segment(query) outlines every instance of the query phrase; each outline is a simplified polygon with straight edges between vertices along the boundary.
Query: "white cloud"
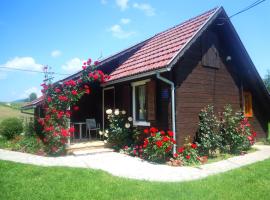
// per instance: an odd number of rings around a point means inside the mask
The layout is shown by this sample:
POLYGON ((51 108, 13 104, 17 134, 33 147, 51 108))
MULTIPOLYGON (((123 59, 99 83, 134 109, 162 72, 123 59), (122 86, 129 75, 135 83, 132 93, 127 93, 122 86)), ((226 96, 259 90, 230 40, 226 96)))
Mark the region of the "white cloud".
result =
POLYGON ((118 24, 116 24, 112 26, 109 30, 112 34, 115 37, 121 39, 127 38, 135 34, 135 32, 133 31, 127 31, 123 30, 121 26, 118 24))
POLYGON ((0 65, 2 67, 13 68, 20 69, 31 70, 42 71, 43 66, 40 64, 36 63, 35 59, 31 57, 16 57, 12 59, 11 59, 5 63, 0 65))
POLYGON ((128 24, 132 21, 128 18, 123 18, 119 21, 123 24, 128 24))
POLYGON ((83 60, 82 60, 79 58, 75 58, 77 57, 73 58, 70 60, 65 63, 67 64, 62 65, 62 69, 68 72, 73 73, 71 72, 76 72, 82 69, 83 68, 81 68, 83 64, 83 60))
POLYGON ((59 50, 54 50, 51 52, 51 56, 55 58, 56 57, 58 57, 62 55, 62 52, 59 50))
POLYGON ((32 87, 27 89, 23 92, 23 94, 18 98, 25 98, 30 97, 28 96, 32 93, 36 93, 38 98, 39 97, 43 94, 41 94, 41 90, 36 87, 32 87))
POLYGON ((0 72, 0 80, 6 79, 7 78, 7 74, 4 72, 0 72))
POLYGON ((109 2, 106 0, 101 0, 101 2, 100 0, 101 4, 105 5, 106 4, 109 2))
POLYGON ((130 0, 116 0, 116 6, 117 4, 118 8, 119 6, 122 11, 127 9, 128 7, 128 1, 130 0))
POLYGON ((155 10, 150 4, 144 3, 134 3, 133 6, 134 8, 142 11, 148 16, 154 16, 155 14, 155 10))

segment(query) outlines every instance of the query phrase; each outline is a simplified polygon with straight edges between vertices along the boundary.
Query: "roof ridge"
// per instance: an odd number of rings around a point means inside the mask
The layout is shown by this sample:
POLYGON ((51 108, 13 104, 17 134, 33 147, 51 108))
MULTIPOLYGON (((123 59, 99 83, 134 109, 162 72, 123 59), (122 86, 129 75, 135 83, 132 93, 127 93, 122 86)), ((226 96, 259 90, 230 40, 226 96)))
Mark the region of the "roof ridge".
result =
POLYGON ((176 28, 181 26, 188 22, 192 21, 202 16, 215 11, 220 8, 218 7, 218 5, 217 7, 211 9, 200 14, 196 16, 185 20, 179 24, 175 25, 174 26, 169 28, 154 35, 153 37, 161 34, 176 28))

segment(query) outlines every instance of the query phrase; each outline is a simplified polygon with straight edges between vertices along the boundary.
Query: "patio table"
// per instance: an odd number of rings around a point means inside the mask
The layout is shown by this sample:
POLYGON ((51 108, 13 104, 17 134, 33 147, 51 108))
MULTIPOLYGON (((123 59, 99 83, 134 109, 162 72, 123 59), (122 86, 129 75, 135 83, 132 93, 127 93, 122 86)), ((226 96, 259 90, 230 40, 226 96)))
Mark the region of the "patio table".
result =
POLYGON ((81 141, 82 137, 82 125, 86 124, 86 122, 73 122, 74 125, 79 125, 79 138, 81 141))

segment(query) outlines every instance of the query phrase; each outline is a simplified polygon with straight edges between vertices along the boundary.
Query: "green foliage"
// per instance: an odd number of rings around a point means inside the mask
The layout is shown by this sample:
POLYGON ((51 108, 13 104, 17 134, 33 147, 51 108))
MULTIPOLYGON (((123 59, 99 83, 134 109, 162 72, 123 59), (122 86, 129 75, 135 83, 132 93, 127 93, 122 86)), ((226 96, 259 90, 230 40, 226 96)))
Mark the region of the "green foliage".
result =
POLYGON ((11 140, 7 140, 6 138, 0 138, 0 148, 16 151, 24 152, 29 153, 35 154, 43 151, 44 146, 43 145, 36 137, 30 136, 16 136, 15 138, 11 140))
POLYGON ((170 131, 166 132, 161 130, 160 131, 157 129, 153 127, 152 126, 149 130, 147 129, 144 130, 144 134, 148 135, 147 136, 144 140, 143 146, 143 158, 144 158, 151 161, 158 162, 164 162, 168 160, 172 155, 171 149, 172 150, 173 149, 173 145, 176 143, 172 137, 173 137, 173 133, 170 131))
POLYGON ((30 120, 25 122, 24 125, 24 131, 25 135, 30 136, 34 136, 35 134, 35 127, 34 120, 30 119, 30 120))
POLYGON ((180 160, 181 165, 195 165, 200 163, 200 159, 198 151, 198 147, 196 143, 192 143, 191 140, 190 136, 187 136, 185 139, 184 145, 183 146, 178 148, 176 153, 173 156, 175 157, 172 159, 176 160, 180 160))
POLYGON ((107 142, 113 146, 113 148, 118 149, 122 148, 127 145, 129 146, 130 145, 134 143, 133 135, 136 133, 136 129, 131 126, 132 118, 126 116, 126 111, 119 111, 119 109, 112 110, 110 109, 106 111, 107 115, 107 118, 109 122, 109 126, 107 130, 105 130, 104 136, 107 137, 107 142))
POLYGON ((244 118, 242 112, 237 112, 233 113, 231 106, 227 105, 229 106, 225 106, 224 111, 222 114, 220 124, 220 130, 222 138, 222 151, 227 152, 234 154, 238 154, 249 149, 254 142, 254 138, 257 134, 251 130, 250 125, 247 118, 244 118))
POLYGON ((8 139, 12 139, 17 135, 21 134, 23 130, 23 124, 21 120, 17 118, 7 118, 2 121, 0 125, 0 135, 1 135, 8 139))
POLYGON ((205 155, 210 155, 212 156, 221 145, 222 138, 219 131, 219 122, 216 117, 214 113, 214 107, 212 106, 207 106, 206 108, 202 109, 200 113, 199 114, 199 126, 197 134, 197 140, 199 143, 199 150, 200 154, 205 155))
POLYGON ((250 149, 251 145, 253 145, 257 133, 253 131, 249 122, 247 118, 244 117, 242 112, 233 112, 233 111, 230 105, 224 106, 224 111, 220 115, 219 120, 215 115, 213 106, 208 106, 201 111, 199 115, 200 121, 196 139, 199 144, 199 151, 201 155, 210 155, 212 158, 217 152, 221 152, 233 154, 239 154, 250 149))

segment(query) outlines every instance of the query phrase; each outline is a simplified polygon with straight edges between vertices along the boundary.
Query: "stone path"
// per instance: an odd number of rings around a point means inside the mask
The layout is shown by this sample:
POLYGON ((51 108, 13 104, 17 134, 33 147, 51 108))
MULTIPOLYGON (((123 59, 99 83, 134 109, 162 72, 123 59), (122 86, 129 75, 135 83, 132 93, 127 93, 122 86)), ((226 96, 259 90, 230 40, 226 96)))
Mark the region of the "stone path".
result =
POLYGON ((92 154, 81 154, 59 157, 45 157, 0 149, 0 159, 22 163, 44 166, 62 166, 86 168, 99 169, 103 170, 113 175, 123 177, 142 180, 159 181, 166 181, 170 182, 177 181, 183 181, 194 180, 206 177, 215 174, 227 171, 270 158, 270 146, 258 145, 254 147, 258 149, 258 151, 242 156, 238 156, 221 161, 196 167, 173 167, 165 165, 155 164, 144 161, 138 158, 131 157, 123 154, 108 151, 91 153, 92 154))

